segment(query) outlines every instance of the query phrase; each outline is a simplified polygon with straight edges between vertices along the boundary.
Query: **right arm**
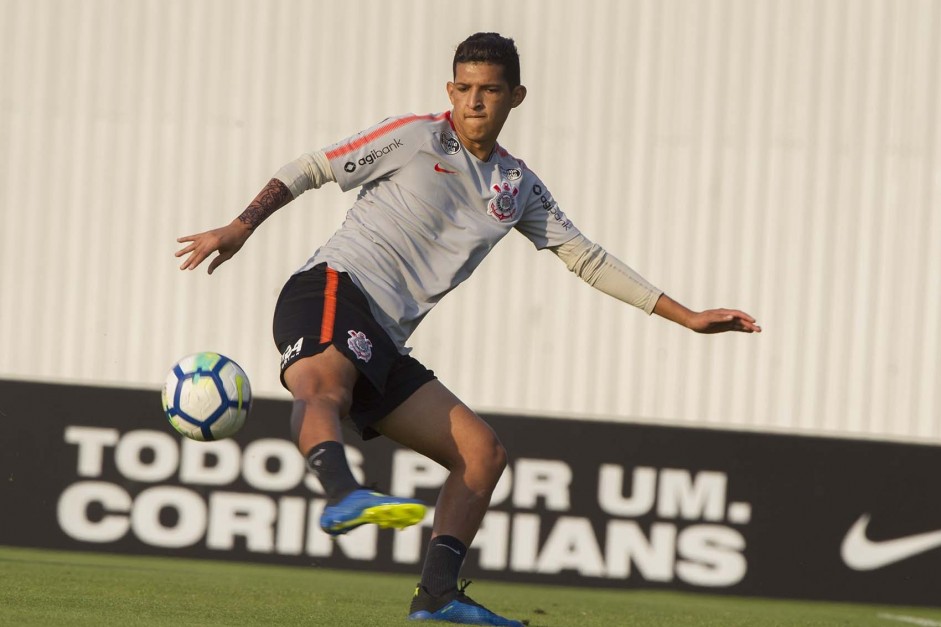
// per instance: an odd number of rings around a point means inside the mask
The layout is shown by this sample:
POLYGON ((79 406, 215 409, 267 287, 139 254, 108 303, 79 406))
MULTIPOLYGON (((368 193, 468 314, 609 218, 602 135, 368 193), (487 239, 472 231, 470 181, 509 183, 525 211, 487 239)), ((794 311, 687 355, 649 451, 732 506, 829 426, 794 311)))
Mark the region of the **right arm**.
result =
POLYGON ((226 261, 239 251, 258 225, 268 217, 293 199, 290 190, 278 178, 272 178, 242 213, 227 225, 208 231, 178 238, 178 243, 189 243, 185 247, 175 253, 176 257, 188 256, 180 267, 181 270, 193 270, 215 251, 219 253, 210 263, 207 273, 211 274, 217 266, 226 261))
POLYGON ((220 253, 210 262, 207 272, 211 275, 215 268, 238 252, 257 227, 273 213, 290 202, 306 190, 320 187, 324 182, 336 180, 325 157, 322 152, 304 155, 281 168, 240 215, 228 225, 205 232, 178 238, 178 243, 189 243, 176 253, 176 257, 188 256, 180 267, 181 270, 193 270, 214 252, 220 253))

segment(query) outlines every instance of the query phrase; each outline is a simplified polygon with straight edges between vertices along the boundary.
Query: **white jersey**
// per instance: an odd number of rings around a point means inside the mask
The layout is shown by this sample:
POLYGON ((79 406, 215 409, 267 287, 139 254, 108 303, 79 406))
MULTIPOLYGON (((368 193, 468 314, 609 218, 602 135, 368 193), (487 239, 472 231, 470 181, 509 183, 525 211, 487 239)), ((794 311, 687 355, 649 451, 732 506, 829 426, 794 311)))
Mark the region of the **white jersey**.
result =
POLYGON ((405 343, 422 319, 444 295, 468 278, 496 243, 514 227, 539 249, 562 245, 580 233, 559 208, 541 179, 498 144, 487 162, 481 161, 461 146, 447 113, 431 115, 408 115, 387 119, 376 126, 323 149, 336 180, 344 191, 361 186, 361 191, 340 228, 299 271, 324 262, 336 270, 348 273, 370 301, 373 313, 402 352, 406 352, 405 343))

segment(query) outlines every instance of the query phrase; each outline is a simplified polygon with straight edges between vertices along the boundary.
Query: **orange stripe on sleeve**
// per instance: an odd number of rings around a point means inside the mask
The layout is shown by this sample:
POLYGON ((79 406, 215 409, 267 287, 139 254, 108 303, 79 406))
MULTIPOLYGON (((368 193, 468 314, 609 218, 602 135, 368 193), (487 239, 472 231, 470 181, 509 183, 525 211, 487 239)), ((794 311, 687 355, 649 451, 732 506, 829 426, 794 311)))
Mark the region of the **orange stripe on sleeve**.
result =
POLYGON ((449 112, 437 115, 427 115, 419 116, 415 115, 399 118, 377 128, 371 132, 347 144, 342 145, 326 153, 328 160, 332 160, 356 150, 369 143, 410 123, 421 120, 437 120, 449 117, 449 112))
POLYGON ((337 298, 337 292, 339 279, 338 274, 333 268, 326 267, 326 284, 324 292, 324 307, 322 315, 322 320, 320 340, 320 344, 332 342, 336 314, 337 298))

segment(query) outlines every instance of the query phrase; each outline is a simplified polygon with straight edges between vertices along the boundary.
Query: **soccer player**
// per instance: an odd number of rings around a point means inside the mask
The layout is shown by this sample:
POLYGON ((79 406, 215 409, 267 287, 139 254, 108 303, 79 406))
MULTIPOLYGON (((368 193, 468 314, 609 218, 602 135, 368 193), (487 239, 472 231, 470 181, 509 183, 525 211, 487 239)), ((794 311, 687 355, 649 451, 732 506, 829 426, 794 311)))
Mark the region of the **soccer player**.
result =
POLYGON ((477 33, 458 45, 453 60, 453 80, 446 85, 452 109, 440 114, 395 116, 345 140, 304 155, 282 167, 241 214, 227 226, 180 238, 181 269, 194 269, 215 252, 208 273, 233 256, 267 217, 306 191, 334 181, 344 190, 362 188, 342 225, 285 284, 274 311, 274 338, 281 355, 281 380, 294 399, 291 423, 294 440, 326 492, 327 502, 320 524, 327 533, 340 534, 365 523, 398 528, 419 522, 426 511, 422 503, 364 489, 351 475, 342 444, 341 419, 348 419, 364 439, 382 435, 443 465, 450 472, 437 498, 432 536, 408 617, 413 620, 443 620, 467 624, 519 626, 522 622, 503 618, 471 600, 458 585, 458 574, 506 463, 506 451, 491 428, 411 355, 405 344, 417 325, 442 297, 467 278, 498 241, 514 228, 540 249, 550 249, 573 272, 594 287, 622 301, 702 333, 761 331, 752 315, 733 309, 690 310, 669 297, 586 236, 566 217, 542 180, 496 141, 511 111, 522 103, 528 91, 520 82, 519 58, 514 41, 494 33, 477 33))

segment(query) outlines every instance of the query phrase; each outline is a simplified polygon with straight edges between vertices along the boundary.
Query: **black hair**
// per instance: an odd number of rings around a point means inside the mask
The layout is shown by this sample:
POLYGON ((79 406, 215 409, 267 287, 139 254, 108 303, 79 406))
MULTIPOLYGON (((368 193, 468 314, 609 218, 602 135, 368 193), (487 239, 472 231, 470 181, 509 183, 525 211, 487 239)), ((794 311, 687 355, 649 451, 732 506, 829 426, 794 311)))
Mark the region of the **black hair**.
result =
POLYGON ((472 35, 459 44, 455 52, 452 68, 453 74, 456 75, 456 68, 459 63, 489 63, 502 66, 504 70, 504 76, 511 89, 520 85, 520 67, 519 56, 514 40, 492 32, 479 32, 472 35))

